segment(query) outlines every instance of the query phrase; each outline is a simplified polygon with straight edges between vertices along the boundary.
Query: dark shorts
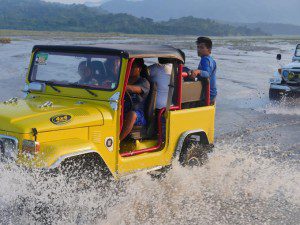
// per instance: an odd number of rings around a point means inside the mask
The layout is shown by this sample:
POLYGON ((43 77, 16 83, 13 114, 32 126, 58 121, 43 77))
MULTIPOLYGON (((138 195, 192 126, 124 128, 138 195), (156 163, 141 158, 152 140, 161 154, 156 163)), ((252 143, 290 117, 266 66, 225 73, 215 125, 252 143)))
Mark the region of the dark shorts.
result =
POLYGON ((135 114, 136 112, 137 118, 134 125, 137 126, 146 126, 147 123, 145 117, 144 112, 141 110, 134 110, 135 114))

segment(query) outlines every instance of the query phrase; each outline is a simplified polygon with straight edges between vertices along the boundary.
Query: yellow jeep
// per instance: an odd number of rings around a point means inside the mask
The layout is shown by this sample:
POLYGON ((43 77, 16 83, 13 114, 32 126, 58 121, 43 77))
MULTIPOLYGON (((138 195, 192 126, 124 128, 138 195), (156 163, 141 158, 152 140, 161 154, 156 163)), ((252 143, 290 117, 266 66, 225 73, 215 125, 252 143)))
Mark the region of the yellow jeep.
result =
POLYGON ((214 140, 214 128, 215 106, 210 105, 209 92, 209 84, 208 80, 188 81, 183 72, 185 57, 183 52, 170 46, 118 45, 72 46, 40 46, 33 47, 30 65, 24 90, 25 94, 24 99, 13 98, 0 104, 0 148, 1 158, 12 160, 25 167, 50 170, 61 167, 68 160, 79 160, 85 156, 98 162, 100 167, 105 167, 116 179, 120 177, 134 172, 155 170, 169 166, 176 159, 183 165, 200 162, 205 147, 212 145, 214 140), (168 86, 168 100, 165 108, 155 110, 155 104, 157 97, 157 84, 152 82, 145 112, 147 127, 134 127, 131 133, 124 141, 120 142, 119 137, 123 124, 125 102, 131 100, 125 90, 134 60, 143 58, 147 62, 153 62, 159 58, 166 58, 172 61, 173 67, 168 86), (204 148, 193 148, 189 143, 197 143, 204 148), (85 79, 86 73, 90 75, 89 80, 85 79))

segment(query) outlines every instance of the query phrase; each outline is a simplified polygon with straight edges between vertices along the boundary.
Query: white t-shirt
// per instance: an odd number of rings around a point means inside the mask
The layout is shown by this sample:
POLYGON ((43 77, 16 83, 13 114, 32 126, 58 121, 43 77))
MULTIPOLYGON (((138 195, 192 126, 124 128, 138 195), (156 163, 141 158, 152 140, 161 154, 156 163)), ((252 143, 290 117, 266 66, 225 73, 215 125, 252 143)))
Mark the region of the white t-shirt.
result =
POLYGON ((159 109, 166 107, 168 95, 170 79, 172 72, 172 64, 161 64, 157 63, 150 66, 149 67, 150 76, 151 80, 152 81, 157 83, 157 97, 156 108, 159 109))

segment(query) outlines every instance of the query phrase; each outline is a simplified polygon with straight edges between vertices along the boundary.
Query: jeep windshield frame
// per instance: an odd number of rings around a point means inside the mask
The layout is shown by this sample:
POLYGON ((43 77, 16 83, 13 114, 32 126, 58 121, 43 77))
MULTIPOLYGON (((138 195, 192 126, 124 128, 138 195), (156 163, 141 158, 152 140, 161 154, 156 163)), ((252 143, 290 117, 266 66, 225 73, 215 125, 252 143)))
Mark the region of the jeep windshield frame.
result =
MULTIPOLYGON (((47 85, 63 87, 68 87, 73 88, 97 90, 113 92, 119 87, 121 73, 122 63, 122 55, 114 53, 106 52, 77 51, 73 51, 70 49, 65 50, 60 48, 58 49, 35 49, 33 52, 33 57, 29 73, 28 80, 30 82, 35 82, 44 83, 47 85), (116 72, 116 76, 113 82, 110 84, 105 85, 106 81, 102 83, 80 83, 81 77, 80 71, 79 64, 86 61, 85 65, 91 68, 91 76, 95 76, 95 69, 91 67, 91 62, 92 63, 96 62, 104 67, 106 72, 105 63, 109 60, 117 60, 119 65, 116 72), (75 64, 72 68, 72 75, 77 76, 77 81, 73 82, 66 80, 66 76, 62 78, 65 80, 41 79, 41 74, 39 74, 39 66, 46 66, 49 61, 49 56, 58 56, 61 58, 65 58, 70 61, 69 58, 77 59, 70 63, 75 64), (77 72, 75 75, 75 70, 77 72), (77 61, 77 64, 74 62, 77 61)), ((64 62, 59 61, 57 62, 52 62, 52 69, 55 75, 58 77, 67 72, 63 67, 64 62), (54 67, 55 63, 60 63, 61 70, 59 71, 54 67), (59 72, 61 75, 58 75, 59 72)), ((47 73, 51 75, 48 69, 47 73)), ((107 71, 105 75, 108 76, 107 71)), ((45 79, 45 73, 44 76, 45 79)))

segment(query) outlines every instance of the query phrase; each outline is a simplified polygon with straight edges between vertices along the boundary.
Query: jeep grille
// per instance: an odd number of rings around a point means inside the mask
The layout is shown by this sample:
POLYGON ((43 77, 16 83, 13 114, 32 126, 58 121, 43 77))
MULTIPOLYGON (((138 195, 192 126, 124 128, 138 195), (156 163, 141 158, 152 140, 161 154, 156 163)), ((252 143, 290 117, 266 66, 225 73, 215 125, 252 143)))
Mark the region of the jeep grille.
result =
POLYGON ((0 151, 1 159, 5 159, 3 158, 10 159, 14 159, 17 157, 18 149, 18 141, 16 138, 8 136, 2 135, 0 135, 0 151))

